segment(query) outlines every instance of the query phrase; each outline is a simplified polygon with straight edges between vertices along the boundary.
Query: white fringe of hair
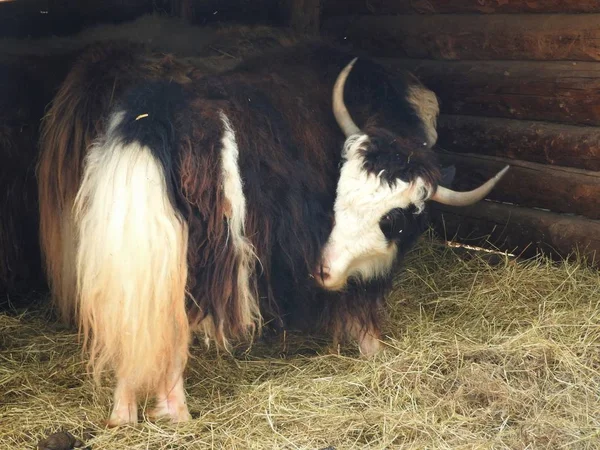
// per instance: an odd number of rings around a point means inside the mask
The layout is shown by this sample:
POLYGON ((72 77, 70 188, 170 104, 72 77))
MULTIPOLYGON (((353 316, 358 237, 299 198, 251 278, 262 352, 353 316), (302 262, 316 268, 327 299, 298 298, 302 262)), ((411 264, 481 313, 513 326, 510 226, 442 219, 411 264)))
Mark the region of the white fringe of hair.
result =
POLYGON ((83 178, 74 205, 75 221, 78 233, 78 242, 76 262, 80 328, 84 335, 84 344, 90 353, 90 366, 97 382, 103 368, 109 366, 114 369, 119 380, 126 380, 127 385, 133 388, 151 389, 164 381, 174 365, 186 367, 190 334, 185 305, 185 289, 187 278, 187 225, 168 199, 165 175, 161 166, 149 149, 135 142, 125 145, 114 130, 122 119, 122 112, 113 116, 104 139, 91 147, 85 159, 83 178))
POLYGON ((245 236, 246 202, 243 190, 243 185, 238 163, 239 151, 234 131, 227 116, 221 111, 220 116, 224 126, 224 133, 222 139, 222 155, 221 159, 223 179, 223 191, 231 207, 231 215, 228 219, 228 239, 230 239, 239 262, 236 281, 243 321, 244 326, 254 328, 257 323, 259 330, 261 326, 261 317, 257 295, 256 286, 252 287, 250 282, 254 271, 253 264, 257 257, 252 244, 245 236))

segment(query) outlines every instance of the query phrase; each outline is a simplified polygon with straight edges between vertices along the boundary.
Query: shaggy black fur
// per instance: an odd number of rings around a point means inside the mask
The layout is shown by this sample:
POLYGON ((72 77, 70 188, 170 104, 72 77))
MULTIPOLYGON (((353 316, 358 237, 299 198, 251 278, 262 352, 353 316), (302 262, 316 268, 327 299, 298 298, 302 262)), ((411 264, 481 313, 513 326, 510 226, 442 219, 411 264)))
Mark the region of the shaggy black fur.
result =
MULTIPOLYGON (((230 119, 236 131, 240 153, 240 162, 249 214, 247 231, 262 263, 257 268, 263 313, 275 323, 312 331, 324 327, 334 329, 353 319, 365 326, 378 330, 380 309, 392 277, 364 283, 352 282, 343 293, 322 292, 309 275, 319 260, 321 250, 331 230, 331 218, 342 148, 345 139, 332 115, 331 92, 340 70, 355 56, 351 53, 318 43, 308 43, 249 59, 235 68, 216 77, 205 78, 196 85, 196 105, 205 109, 220 107, 230 119)), ((385 179, 392 183, 394 179, 409 181, 420 175, 435 188, 441 177, 434 154, 424 149, 425 132, 417 113, 406 97, 409 84, 417 82, 408 74, 392 75, 371 60, 363 58, 356 63, 346 85, 346 102, 357 123, 364 125, 374 144, 365 153, 365 169, 372 171, 386 170, 385 179)), ((428 226, 427 214, 414 215, 412 210, 391 210, 389 224, 381 223, 386 235, 399 246, 398 263, 428 226)), ((199 153, 218 146, 218 136, 214 135, 196 147, 199 153)), ((207 297, 207 292, 195 292, 195 298, 207 297)), ((214 314, 214 304, 206 309, 214 314)), ((212 123, 207 129, 219 128, 212 123)), ((205 283, 196 283, 197 289, 205 283)), ((211 117, 209 112, 201 117, 211 117)))
POLYGON ((122 120, 117 127, 116 134, 121 137, 126 145, 135 142, 150 149, 153 155, 161 164, 166 175, 167 188, 171 202, 175 208, 181 208, 180 196, 178 195, 179 177, 175 164, 178 159, 178 145, 179 137, 175 125, 176 113, 185 107, 186 101, 184 89, 181 84, 171 81, 160 80, 146 83, 132 88, 125 92, 123 100, 117 110, 124 114, 122 120))
MULTIPOLYGON (((127 112, 123 133, 148 145, 159 159, 170 178, 179 209, 189 226, 188 289, 197 303, 188 303, 202 316, 210 313, 228 339, 242 335, 236 278, 240 269, 229 239, 228 219, 232 209, 222 191, 221 153, 224 128, 220 113, 225 114, 235 131, 247 208, 246 235, 254 246, 260 263, 256 263, 256 283, 264 317, 277 325, 312 331, 321 329, 342 330, 352 321, 377 332, 384 297, 391 284, 392 276, 366 283, 352 282, 344 292, 334 293, 321 290, 310 275, 320 259, 320 253, 332 228, 332 215, 344 139, 332 113, 331 92, 339 72, 356 55, 323 44, 308 43, 249 59, 230 71, 193 80, 182 87, 173 83, 154 83, 129 81, 133 89, 118 95, 127 112), (135 122, 137 115, 146 113, 150 115, 135 122)), ((386 180, 400 179, 408 181, 422 175, 434 187, 441 177, 434 157, 423 149, 425 134, 423 125, 406 97, 408 86, 416 81, 409 75, 392 75, 369 59, 363 58, 356 63, 346 85, 346 102, 355 121, 371 134, 374 144, 365 154, 365 168, 370 171, 389 170, 386 180)), ((425 228, 426 216, 394 209, 381 225, 386 236, 399 244, 400 258, 411 247, 425 228)))

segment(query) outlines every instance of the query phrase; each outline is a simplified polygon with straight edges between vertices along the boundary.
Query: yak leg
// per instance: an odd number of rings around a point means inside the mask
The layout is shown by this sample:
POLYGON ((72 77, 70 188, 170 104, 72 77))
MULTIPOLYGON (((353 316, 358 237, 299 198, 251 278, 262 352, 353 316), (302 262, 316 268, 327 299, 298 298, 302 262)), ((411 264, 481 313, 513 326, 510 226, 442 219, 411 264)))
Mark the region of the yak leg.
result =
POLYGON ((357 342, 360 352, 363 357, 369 358, 378 353, 381 349, 381 335, 380 331, 371 326, 361 327, 357 321, 354 321, 349 324, 350 328, 348 331, 349 335, 357 342))
POLYGON ((362 357, 370 358, 381 350, 381 333, 372 325, 367 325, 361 324, 359 320, 355 317, 347 317, 345 321, 337 319, 333 327, 333 333, 332 345, 329 349, 330 353, 338 354, 340 343, 349 338, 356 342, 362 357))
POLYGON ((174 422, 183 422, 191 420, 191 416, 188 410, 184 388, 183 377, 183 368, 180 364, 176 364, 165 380, 161 382, 156 391, 156 405, 148 414, 150 418, 155 419, 163 417, 169 417, 174 422))
POLYGON ((131 423, 137 423, 138 417, 136 395, 135 390, 130 387, 126 380, 119 379, 114 393, 114 403, 112 411, 108 421, 107 422, 107 426, 114 427, 131 423))

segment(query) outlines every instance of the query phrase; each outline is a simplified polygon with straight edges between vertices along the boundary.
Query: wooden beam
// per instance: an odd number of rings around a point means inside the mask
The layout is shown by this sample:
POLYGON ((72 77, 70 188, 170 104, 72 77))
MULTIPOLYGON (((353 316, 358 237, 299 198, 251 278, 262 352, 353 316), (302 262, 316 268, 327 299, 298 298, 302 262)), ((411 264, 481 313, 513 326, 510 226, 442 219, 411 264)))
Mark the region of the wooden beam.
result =
POLYGON ((509 163, 512 167, 489 195, 488 199, 529 207, 543 208, 557 213, 570 213, 584 216, 591 219, 600 219, 600 173, 571 168, 552 166, 502 158, 469 154, 459 154, 439 151, 438 155, 442 163, 446 165, 454 164, 456 168, 456 176, 452 188, 459 190, 473 189, 491 177, 509 163))
POLYGON ((284 20, 290 28, 301 34, 314 35, 319 34, 321 14, 321 0, 281 0, 281 8, 283 12, 284 20))
POLYGON ((368 14, 383 15, 406 14, 437 14, 460 13, 479 13, 483 14, 500 13, 589 13, 600 12, 600 3, 596 0, 534 0, 530 1, 516 0, 400 0, 393 1, 386 0, 323 0, 323 16, 327 17, 351 14, 368 14))
POLYGON ((194 18, 193 0, 171 0, 171 13, 173 16, 180 17, 190 24, 194 18))
POLYGON ((567 60, 600 61, 600 14, 580 14, 576 15, 562 14, 535 14, 453 15, 415 16, 346 16, 323 21, 322 31, 360 48, 367 50, 374 56, 385 56, 455 60, 471 59, 476 60, 567 60))
POLYGON ((532 61, 528 62, 504 61, 429 61, 409 59, 379 58, 380 62, 391 69, 410 70, 438 95, 441 101, 441 108, 444 113, 560 122, 569 124, 600 125, 600 62, 570 62, 558 61, 550 62, 532 61))
POLYGON ((431 214, 432 223, 434 230, 445 239, 492 249, 497 249, 530 258, 539 252, 555 258, 567 258, 577 252, 588 258, 589 263, 598 265, 600 261, 600 222, 576 216, 569 216, 543 211, 491 202, 484 201, 472 206, 457 208, 432 203, 431 214))
POLYGON ((278 11, 280 0, 225 1, 221 0, 169 0, 171 15, 184 18, 187 21, 199 25, 234 22, 248 24, 265 24, 270 22, 273 12, 278 11))
MULTIPOLYGON (((75 11, 82 16, 95 16, 99 14, 105 14, 110 11, 116 16, 120 15, 125 11, 129 9, 137 9, 141 11, 146 10, 151 10, 151 3, 147 0, 129 0, 125 1, 117 0, 88 0, 84 2, 76 0, 59 1, 51 0, 46 0, 48 7, 49 14, 68 14, 75 11)), ((173 1, 188 1, 186 0, 170 0, 173 1)))
POLYGON ((455 115, 441 115, 438 121, 438 146, 452 152, 494 156, 560 166, 571 167, 593 171, 600 171, 600 127, 587 127, 566 125, 543 122, 455 115))

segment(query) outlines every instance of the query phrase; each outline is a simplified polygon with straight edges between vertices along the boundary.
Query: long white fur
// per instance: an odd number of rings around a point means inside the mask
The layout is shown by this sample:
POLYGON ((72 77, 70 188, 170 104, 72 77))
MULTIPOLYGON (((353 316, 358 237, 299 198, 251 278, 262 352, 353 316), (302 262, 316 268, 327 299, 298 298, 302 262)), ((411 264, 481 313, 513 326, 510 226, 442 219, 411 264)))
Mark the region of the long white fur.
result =
MULTIPOLYGON (((118 112, 112 118, 105 137, 90 148, 85 160, 82 182, 74 206, 75 220, 79 240, 77 250, 77 280, 80 324, 90 351, 90 363, 98 380, 102 369, 108 364, 114 369, 121 387, 126 385, 128 391, 155 388, 172 376, 174 368, 185 367, 188 355, 189 329, 184 299, 187 276, 187 225, 170 203, 162 167, 149 150, 135 142, 125 146, 115 130, 124 115, 118 112)), ((122 417, 123 422, 129 421, 129 417, 122 417)))
POLYGON ((400 180, 392 187, 375 174, 368 173, 364 168, 364 158, 359 151, 369 144, 369 136, 357 134, 348 138, 344 146, 343 155, 345 159, 341 169, 334 208, 335 216, 335 225, 323 251, 323 263, 328 269, 329 278, 323 281, 325 287, 332 289, 342 289, 349 277, 358 277, 366 280, 385 275, 391 270, 397 251, 397 246, 387 242, 379 226, 379 222, 382 216, 393 208, 405 208, 412 204, 416 206, 418 214, 424 207, 424 200, 430 193, 424 195, 423 191, 426 187, 422 179, 418 179, 409 184, 400 180))
POLYGON ((261 320, 256 285, 252 286, 251 280, 253 279, 255 258, 257 258, 252 243, 245 237, 246 201, 243 189, 243 182, 238 164, 239 150, 234 130, 227 116, 222 111, 220 115, 224 128, 221 157, 223 186, 224 194, 231 208, 231 214, 228 218, 229 236, 234 250, 239 261, 239 267, 236 280, 242 311, 243 322, 245 326, 253 328, 257 323, 260 327, 261 320))

